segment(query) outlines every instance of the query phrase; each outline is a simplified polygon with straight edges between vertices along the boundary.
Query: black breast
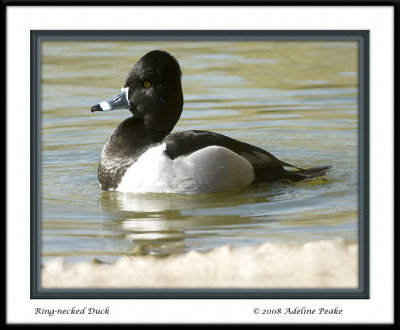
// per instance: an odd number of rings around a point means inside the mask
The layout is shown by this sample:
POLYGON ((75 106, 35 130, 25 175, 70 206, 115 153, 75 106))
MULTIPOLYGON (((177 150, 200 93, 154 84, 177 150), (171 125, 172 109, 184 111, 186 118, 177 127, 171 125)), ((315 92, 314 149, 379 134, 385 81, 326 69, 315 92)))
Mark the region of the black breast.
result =
POLYGON ((159 134, 151 133, 146 129, 142 120, 134 117, 130 117, 119 124, 112 133, 103 148, 100 158, 98 168, 98 179, 102 189, 107 190, 116 189, 121 181, 128 168, 149 148, 160 142, 165 135, 160 136, 159 134))

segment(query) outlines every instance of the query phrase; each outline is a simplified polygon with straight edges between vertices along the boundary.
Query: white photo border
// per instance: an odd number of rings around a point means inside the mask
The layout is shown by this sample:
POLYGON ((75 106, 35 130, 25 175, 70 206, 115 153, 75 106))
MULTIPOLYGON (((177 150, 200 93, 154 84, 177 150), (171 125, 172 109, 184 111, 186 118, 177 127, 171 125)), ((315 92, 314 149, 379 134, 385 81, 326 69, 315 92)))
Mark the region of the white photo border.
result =
POLYGON ((7 8, 7 43, 6 47, 7 65, 7 211, 7 323, 233 323, 333 324, 338 323, 393 323, 393 266, 394 199, 393 156, 394 88, 394 10, 393 6, 275 7, 264 6, 256 7, 154 7, 35 7, 13 6, 7 8), (371 295, 369 300, 245 300, 161 300, 98 300, 90 302, 83 300, 30 300, 30 244, 20 244, 30 240, 30 208, 21 206, 30 204, 30 132, 30 75, 30 30, 104 30, 370 30, 370 259, 371 295), (323 315, 319 317, 300 315, 289 317, 281 315, 270 315, 266 318, 256 317, 252 311, 256 306, 267 307, 271 308, 305 306, 312 308, 340 306, 346 312, 340 315, 323 315), (44 318, 33 314, 36 307, 70 308, 89 305, 99 308, 108 307, 115 313, 94 318, 78 316, 62 315, 44 318))

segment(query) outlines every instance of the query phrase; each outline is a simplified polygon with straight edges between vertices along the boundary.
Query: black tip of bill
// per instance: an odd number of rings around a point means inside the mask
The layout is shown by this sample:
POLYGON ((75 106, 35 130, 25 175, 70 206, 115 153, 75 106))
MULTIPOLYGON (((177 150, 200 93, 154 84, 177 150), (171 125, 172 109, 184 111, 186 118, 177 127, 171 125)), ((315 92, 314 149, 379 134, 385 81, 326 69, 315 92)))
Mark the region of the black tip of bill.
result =
POLYGON ((99 111, 103 111, 103 110, 100 105, 101 104, 97 104, 91 107, 91 112, 99 111))

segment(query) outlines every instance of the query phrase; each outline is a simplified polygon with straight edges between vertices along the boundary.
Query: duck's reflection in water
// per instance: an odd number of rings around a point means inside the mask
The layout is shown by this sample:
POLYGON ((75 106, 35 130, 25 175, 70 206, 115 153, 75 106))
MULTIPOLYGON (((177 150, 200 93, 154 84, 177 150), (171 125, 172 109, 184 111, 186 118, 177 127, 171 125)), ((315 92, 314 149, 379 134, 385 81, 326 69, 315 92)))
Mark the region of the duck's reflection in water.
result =
POLYGON ((233 237, 239 226, 248 225, 250 220, 246 217, 238 215, 223 215, 223 208, 237 205, 233 198, 206 196, 197 196, 157 194, 134 194, 102 191, 99 199, 102 209, 108 213, 110 220, 104 224, 108 229, 119 233, 121 239, 130 240, 132 244, 126 255, 144 255, 148 254, 165 255, 184 252, 194 249, 206 250, 225 243, 233 237), (212 203, 216 197, 220 201, 212 203), (209 208, 214 204, 216 208, 209 208), (220 208, 222 202, 224 207, 220 208))

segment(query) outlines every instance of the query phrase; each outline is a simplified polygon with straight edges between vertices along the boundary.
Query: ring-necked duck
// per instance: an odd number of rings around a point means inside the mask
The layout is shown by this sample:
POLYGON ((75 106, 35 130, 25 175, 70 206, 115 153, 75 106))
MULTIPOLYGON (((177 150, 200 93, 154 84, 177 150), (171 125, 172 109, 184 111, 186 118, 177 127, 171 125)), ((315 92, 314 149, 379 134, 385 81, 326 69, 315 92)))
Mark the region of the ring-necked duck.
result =
POLYGON ((120 123, 114 130, 102 149, 98 169, 98 179, 102 189, 138 193, 213 193, 233 191, 244 188, 254 183, 271 182, 283 179, 298 181, 314 178, 325 174, 329 166, 314 168, 305 170, 282 161, 263 149, 213 132, 195 130, 171 133, 181 114, 184 103, 181 84, 181 71, 177 60, 166 51, 154 50, 141 57, 130 71, 120 92, 111 99, 92 106, 91 111, 106 111, 118 109, 128 109, 133 115, 120 123), (297 169, 291 172, 283 167, 291 167, 297 169))

